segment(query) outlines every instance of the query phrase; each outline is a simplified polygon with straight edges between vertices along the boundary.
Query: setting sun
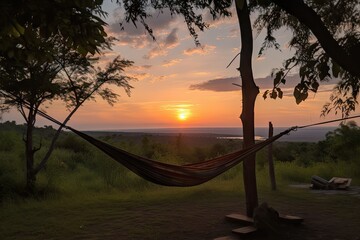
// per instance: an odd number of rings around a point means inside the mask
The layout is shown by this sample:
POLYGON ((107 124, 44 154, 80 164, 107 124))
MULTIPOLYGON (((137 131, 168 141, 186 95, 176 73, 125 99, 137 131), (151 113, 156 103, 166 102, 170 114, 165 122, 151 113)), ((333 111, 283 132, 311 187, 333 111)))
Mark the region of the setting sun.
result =
POLYGON ((178 119, 181 120, 186 120, 187 119, 187 115, 183 113, 181 113, 178 115, 178 119))
POLYGON ((183 108, 177 110, 177 117, 180 121, 184 121, 188 119, 190 114, 190 110, 188 109, 181 109, 183 108))

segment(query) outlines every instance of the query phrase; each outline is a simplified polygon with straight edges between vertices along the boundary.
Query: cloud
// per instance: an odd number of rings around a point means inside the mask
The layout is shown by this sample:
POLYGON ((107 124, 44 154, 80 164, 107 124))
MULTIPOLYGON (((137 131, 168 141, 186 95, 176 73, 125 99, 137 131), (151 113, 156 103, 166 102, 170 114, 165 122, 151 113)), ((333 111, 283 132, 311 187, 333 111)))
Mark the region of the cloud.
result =
POLYGON ((134 65, 130 67, 129 67, 127 72, 129 76, 135 77, 136 78, 141 81, 141 80, 145 80, 151 78, 151 75, 149 73, 145 72, 153 66, 151 65, 134 65))
POLYGON ((153 75, 150 81, 150 83, 154 83, 163 81, 173 78, 177 76, 177 74, 170 74, 168 75, 163 75, 157 76, 153 75))
POLYGON ((164 43, 164 47, 170 48, 174 48, 175 47, 179 44, 179 40, 177 35, 178 29, 179 28, 174 28, 168 35, 165 39, 164 43))
POLYGON ((210 72, 201 71, 197 72, 191 73, 198 76, 204 76, 213 74, 210 72))
POLYGON ((179 39, 177 35, 178 29, 179 28, 174 28, 166 37, 165 39, 159 41, 158 45, 150 50, 143 58, 146 59, 150 59, 154 58, 158 56, 166 56, 168 53, 169 49, 171 49, 179 45, 179 39))
POLYGON ((183 54, 186 55, 190 56, 195 54, 206 55, 210 53, 215 49, 216 49, 216 46, 212 45, 205 45, 201 47, 199 47, 189 48, 183 51, 183 54))
POLYGON ((132 74, 132 77, 134 77, 139 80, 141 81, 147 79, 148 79, 152 76, 150 74, 146 73, 138 73, 136 74, 132 74))
POLYGON ((136 78, 140 81, 146 81, 152 84, 159 82, 166 81, 173 78, 177 76, 177 74, 159 75, 155 75, 150 73, 142 72, 132 72, 127 75, 136 78))
POLYGON ((186 103, 181 103, 179 104, 170 104, 162 105, 162 108, 165 110, 169 110, 171 111, 181 109, 188 109, 193 107, 195 105, 186 103))
POLYGON ((235 53, 239 53, 240 52, 240 48, 236 47, 234 48, 232 48, 232 52, 235 53))
POLYGON ((231 38, 238 37, 239 37, 240 33, 240 29, 238 28, 232 28, 230 31, 229 36, 227 36, 231 38))
POLYGON ((228 9, 231 13, 232 16, 231 16, 229 17, 222 17, 215 19, 213 17, 209 11, 206 12, 203 16, 204 21, 210 25, 210 28, 217 28, 223 25, 228 24, 233 24, 237 23, 237 19, 236 17, 232 17, 234 16, 236 16, 235 8, 230 7, 232 8, 228 9))
POLYGON ((227 35, 225 34, 226 35, 217 36, 216 39, 217 40, 219 41, 227 39, 235 38, 239 38, 240 33, 239 28, 232 28, 227 35))
POLYGON ((181 59, 173 59, 171 60, 164 60, 162 66, 165 67, 169 67, 177 64, 181 62, 183 60, 181 59))
MULTIPOLYGON (((190 85, 189 88, 191 90, 214 91, 219 92, 238 91, 240 86, 235 86, 233 83, 241 85, 240 77, 229 77, 227 78, 222 78, 214 79, 202 82, 202 83, 190 85)), ((300 81, 299 75, 294 75, 286 77, 286 84, 280 86, 284 92, 284 96, 291 95, 293 94, 293 89, 300 81)), ((258 78, 254 80, 257 86, 262 90, 267 90, 273 88, 273 78, 270 76, 262 78, 258 78)), ((333 80, 325 82, 320 82, 319 92, 330 92, 337 80, 333 78, 333 80)))
POLYGON ((117 36, 118 42, 117 40, 117 45, 124 46, 129 46, 133 48, 140 49, 147 47, 153 41, 150 37, 150 36, 143 34, 145 35, 137 36, 124 36, 126 35, 117 36))
POLYGON ((239 83, 239 77, 231 77, 229 78, 223 78, 210 80, 197 84, 190 85, 189 89, 192 90, 212 91, 221 92, 234 91, 238 91, 239 87, 232 84, 235 83, 239 83))
POLYGON ((151 65, 142 65, 140 66, 134 65, 130 67, 131 70, 140 71, 146 70, 151 68, 153 66, 151 65))
POLYGON ((159 56, 163 56, 167 55, 168 51, 167 50, 157 46, 157 47, 152 48, 147 54, 142 57, 145 59, 151 59, 159 56))
MULTIPOLYGON (((153 40, 149 35, 146 30, 144 26, 139 22, 137 22, 136 26, 131 22, 127 22, 120 18, 124 17, 123 8, 117 8, 114 12, 114 17, 116 22, 109 24, 107 31, 110 35, 115 37, 119 40, 118 44, 123 45, 128 45, 135 48, 143 48, 148 46, 152 44, 153 40)), ((146 22, 153 31, 156 38, 158 39, 158 34, 161 35, 164 31, 168 31, 171 24, 177 20, 176 16, 171 14, 167 9, 163 11, 155 11, 152 13, 152 17, 147 17, 146 22)), ((171 39, 168 40, 171 41, 171 39)))

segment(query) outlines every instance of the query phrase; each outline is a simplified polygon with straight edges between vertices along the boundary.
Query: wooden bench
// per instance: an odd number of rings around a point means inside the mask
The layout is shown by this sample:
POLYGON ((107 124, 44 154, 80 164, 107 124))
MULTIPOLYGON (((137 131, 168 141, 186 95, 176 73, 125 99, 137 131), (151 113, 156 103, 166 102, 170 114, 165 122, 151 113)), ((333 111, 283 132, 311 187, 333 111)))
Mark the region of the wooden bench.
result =
MULTIPOLYGON (((233 214, 226 215, 226 217, 228 220, 235 221, 243 223, 250 225, 253 225, 254 223, 254 222, 253 218, 248 217, 245 215, 237 213, 231 213, 233 214)), ((302 222, 305 220, 302 218, 297 216, 280 214, 279 216, 279 220, 285 223, 292 223, 297 224, 302 222)))
POLYGON ((304 221, 304 219, 300 217, 297 216, 287 215, 280 214, 279 216, 279 220, 285 223, 299 224, 304 221))
POLYGON ((234 236, 222 236, 224 237, 219 237, 212 240, 236 240, 240 239, 234 236))
POLYGON ((330 180, 328 181, 318 176, 312 176, 311 181, 311 188, 316 189, 317 189, 335 190, 336 189, 345 190, 349 188, 352 180, 351 178, 346 178, 334 177, 330 180))
POLYGON ((229 220, 236 221, 248 224, 253 224, 254 222, 253 218, 249 217, 248 217, 245 215, 237 213, 233 213, 225 216, 229 220))
POLYGON ((243 236, 246 235, 247 235, 257 232, 257 228, 256 228, 253 226, 244 226, 246 227, 236 228, 238 229, 233 229, 232 232, 243 236))
MULTIPOLYGON (((257 229, 253 226, 244 226, 246 227, 236 228, 238 229, 233 229, 232 232, 238 235, 243 236, 247 236, 256 232, 257 232, 257 229)), ((223 236, 225 237, 220 237, 213 240, 237 240, 240 238, 233 236, 223 236)))

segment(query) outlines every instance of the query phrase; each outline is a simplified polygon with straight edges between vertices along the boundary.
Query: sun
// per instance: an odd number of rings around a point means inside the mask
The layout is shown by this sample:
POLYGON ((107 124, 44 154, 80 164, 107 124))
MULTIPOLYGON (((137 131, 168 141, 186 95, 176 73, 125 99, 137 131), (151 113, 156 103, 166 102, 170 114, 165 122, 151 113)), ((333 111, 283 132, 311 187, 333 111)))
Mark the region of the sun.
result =
POLYGON ((178 109, 177 112, 177 116, 178 120, 183 121, 187 120, 189 118, 190 114, 190 110, 188 109, 178 109))
POLYGON ((178 119, 181 120, 185 120, 189 117, 184 113, 179 113, 178 115, 178 119))

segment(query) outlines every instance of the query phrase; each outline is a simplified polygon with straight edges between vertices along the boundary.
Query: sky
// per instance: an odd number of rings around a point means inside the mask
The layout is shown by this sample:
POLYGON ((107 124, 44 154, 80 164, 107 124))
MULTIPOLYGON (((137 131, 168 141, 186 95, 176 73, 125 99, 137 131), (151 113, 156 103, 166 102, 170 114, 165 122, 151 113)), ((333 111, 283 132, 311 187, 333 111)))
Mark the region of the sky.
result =
MULTIPOLYGON (((116 104, 112 106, 101 100, 86 102, 72 118, 68 125, 81 130, 104 130, 146 128, 209 127, 241 127, 240 115, 242 106, 241 87, 232 84, 242 85, 237 68, 239 64, 239 57, 227 68, 227 66, 240 50, 240 37, 236 13, 230 18, 213 21, 208 12, 203 12, 203 17, 211 26, 203 32, 199 32, 200 47, 195 47, 194 39, 190 36, 182 16, 171 16, 166 10, 162 13, 154 12, 153 17, 148 20, 149 26, 153 29, 156 41, 151 38, 140 24, 136 27, 131 23, 124 23, 124 30, 121 29, 119 23, 123 21, 122 11, 113 2, 105 0, 103 7, 108 13, 106 30, 109 36, 115 36, 118 40, 111 51, 105 52, 100 63, 104 65, 109 61, 119 55, 123 58, 134 61, 134 66, 126 70, 124 74, 138 78, 130 84, 134 87, 129 98, 122 89, 112 88, 121 96, 116 104)), ((277 127, 287 127, 312 123, 339 117, 331 114, 325 118, 320 117, 322 107, 329 99, 334 83, 330 81, 320 86, 318 93, 309 95, 306 101, 297 105, 292 94, 293 88, 299 80, 296 71, 287 79, 287 84, 283 87, 284 95, 283 99, 262 99, 262 93, 272 87, 271 71, 275 68, 280 68, 284 60, 291 56, 293 51, 287 47, 290 36, 288 30, 284 29, 276 32, 276 38, 280 45, 280 50, 267 50, 263 55, 257 56, 264 38, 264 32, 253 31, 254 42, 253 69, 255 80, 260 89, 255 108, 255 127, 267 127, 270 120, 277 127)), ((67 112, 63 104, 56 102, 45 109, 48 114, 60 120, 65 119, 67 112)), ((23 122, 20 115, 15 110, 3 116, 2 121, 15 120, 19 123, 23 122)), ((39 117, 38 122, 39 126, 52 124, 39 117)))

